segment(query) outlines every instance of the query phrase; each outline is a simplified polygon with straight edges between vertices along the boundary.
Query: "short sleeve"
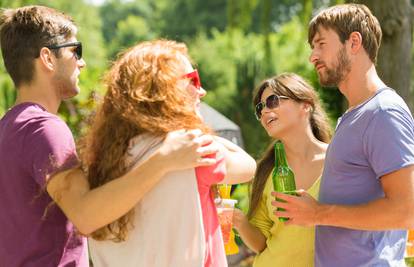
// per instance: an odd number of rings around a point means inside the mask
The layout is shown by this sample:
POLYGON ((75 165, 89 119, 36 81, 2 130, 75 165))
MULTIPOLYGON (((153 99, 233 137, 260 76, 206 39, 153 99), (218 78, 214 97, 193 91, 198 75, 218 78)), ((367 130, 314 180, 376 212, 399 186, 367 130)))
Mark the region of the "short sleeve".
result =
POLYGON ((30 164, 32 176, 41 187, 44 187, 50 177, 54 174, 75 167, 79 162, 73 137, 69 128, 63 121, 56 117, 57 118, 45 118, 35 122, 31 126, 33 130, 26 138, 26 152, 30 154, 28 158, 33 162, 30 164))
POLYGON ((269 239, 270 233, 271 235, 270 230, 272 227, 274 223, 273 222, 270 218, 268 214, 267 204, 267 194, 265 193, 264 192, 253 216, 250 220, 250 223, 260 230, 265 237, 269 239))
POLYGON ((379 110, 373 117, 364 135, 364 151, 373 170, 378 178, 384 175, 400 169, 409 165, 414 164, 414 127, 412 117, 404 109, 391 108, 383 110, 379 110))

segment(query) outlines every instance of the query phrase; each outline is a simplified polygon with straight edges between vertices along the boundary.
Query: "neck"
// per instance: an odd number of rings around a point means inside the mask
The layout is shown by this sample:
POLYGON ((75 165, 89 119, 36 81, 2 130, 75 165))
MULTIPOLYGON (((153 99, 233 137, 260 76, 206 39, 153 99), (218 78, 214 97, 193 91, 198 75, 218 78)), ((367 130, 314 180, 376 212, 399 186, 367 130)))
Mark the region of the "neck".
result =
POLYGON ((301 161, 307 161, 312 160, 316 153, 315 152, 320 150, 325 144, 315 138, 309 125, 306 128, 297 130, 297 129, 290 131, 293 133, 285 134, 287 135, 280 140, 284 143, 285 151, 287 156, 288 162, 292 162, 293 159, 301 161))
POLYGON ((53 90, 53 87, 51 83, 40 82, 38 81, 34 81, 29 84, 21 85, 17 90, 17 96, 15 105, 26 102, 32 102, 40 105, 48 111, 49 113, 56 114, 60 105, 61 100, 56 93, 56 90, 53 90))
POLYGON ((370 61, 363 63, 364 62, 359 63, 355 62, 352 67, 350 71, 346 77, 338 86, 341 93, 345 96, 347 100, 349 105, 348 109, 351 109, 358 105, 362 103, 374 95, 377 91, 379 89, 386 86, 381 80, 378 75, 375 68, 374 64, 370 61))

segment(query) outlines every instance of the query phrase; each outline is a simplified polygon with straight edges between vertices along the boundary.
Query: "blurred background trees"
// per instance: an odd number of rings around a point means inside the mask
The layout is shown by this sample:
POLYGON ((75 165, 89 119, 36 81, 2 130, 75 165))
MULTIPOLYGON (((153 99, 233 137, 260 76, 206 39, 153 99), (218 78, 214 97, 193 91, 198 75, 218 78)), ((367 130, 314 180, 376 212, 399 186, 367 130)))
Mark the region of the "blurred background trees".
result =
MULTIPOLYGON (((307 78, 318 90, 332 119, 333 126, 344 108, 344 99, 337 90, 320 90, 316 75, 308 60, 310 51, 306 41, 308 21, 318 9, 344 1, 322 0, 303 0, 299 1, 287 0, 276 1, 268 0, 178 0, 174 1, 162 0, 62 0, 58 1, 44 0, 0 0, 0 7, 15 7, 33 4, 47 5, 64 11, 73 16, 80 29, 78 39, 84 42, 84 55, 87 65, 81 75, 81 93, 78 97, 64 102, 59 112, 73 130, 76 137, 80 134, 85 117, 95 108, 94 99, 104 92, 99 80, 110 63, 120 51, 140 41, 161 38, 175 39, 186 43, 200 71, 203 84, 208 91, 205 101, 238 124, 241 128, 247 151, 256 157, 260 155, 269 140, 254 117, 251 102, 252 92, 256 84, 265 78, 281 72, 295 72, 307 78)), ((14 103, 15 93, 11 81, 1 64, 0 69, 0 116, 14 103)), ((405 79, 395 79, 388 67, 384 72, 392 79, 404 82, 404 89, 411 78, 411 58, 402 53, 401 58, 396 58, 390 68, 400 67, 397 74, 405 79), (403 66, 402 57, 407 63, 403 66)), ((390 62, 389 58, 400 50, 392 50, 383 62, 390 62)), ((408 99, 412 96, 411 90, 401 94, 408 99)), ((409 10, 401 3, 409 0, 400 0, 397 6, 402 6, 402 10, 409 10)), ((401 35, 411 40, 411 34, 401 35)), ((407 43, 412 51, 411 41, 407 43)), ((400 84, 396 82, 396 88, 400 88, 400 84)))
MULTIPOLYGON (((79 28, 79 39, 84 43, 84 57, 88 65, 82 72, 80 79, 81 93, 75 98, 64 102, 59 113, 68 123, 77 138, 85 126, 85 119, 95 108, 95 100, 104 93, 100 80, 110 63, 122 49, 141 41, 157 38, 167 38, 185 42, 199 70, 204 88, 208 91, 205 101, 210 105, 238 124, 241 128, 246 150, 257 159, 270 140, 255 119, 251 102, 253 88, 264 78, 283 72, 296 72, 312 83, 319 93, 334 125, 347 105, 338 90, 320 88, 316 74, 308 60, 310 49, 307 43, 307 26, 310 19, 321 8, 344 2, 360 2, 369 6, 382 24, 384 36, 378 62, 378 70, 387 83, 396 88, 413 109, 413 93, 411 81, 414 77, 412 67, 412 10, 413 0, 379 1, 370 0, 352 1, 330 0, 190 0, 62 0, 58 1, 46 0, 0 0, 0 6, 4 8, 35 4, 50 6, 68 13, 74 18, 79 28)), ((0 116, 14 103, 15 93, 12 83, 1 63, 0 68, 0 116)))
MULTIPOLYGON (((110 63, 120 51, 140 41, 158 38, 168 38, 185 42, 200 72, 203 85, 208 91, 205 101, 239 125, 241 129, 247 151, 257 158, 270 141, 255 119, 251 102, 253 88, 264 78, 283 72, 296 72, 310 81, 318 91, 332 120, 332 126, 345 108, 346 104, 338 90, 320 89, 316 74, 308 60, 310 50, 307 41, 307 25, 311 17, 321 8, 344 2, 340 0, 282 0, 278 1, 266 0, 159 0, 155 1, 147 0, 0 0, 0 4, 2 8, 36 4, 50 6, 66 12, 74 18, 79 28, 79 38, 84 44, 84 57, 88 65, 82 72, 80 80, 82 91, 78 97, 67 101, 62 105, 60 113, 73 130, 76 136, 80 135, 84 119, 94 108, 94 99, 104 93, 100 80, 110 63)), ((384 36, 378 62, 379 72, 388 84, 396 88, 413 109, 413 97, 411 81, 414 77, 411 66, 413 49, 412 40, 412 0, 386 1, 362 0, 346 2, 360 2, 369 6, 382 24, 384 36)), ((15 91, 2 63, 0 69, 0 116, 14 103, 15 91)))
MULTIPOLYGON (((81 133, 85 117, 95 108, 94 99, 104 93, 100 80, 110 63, 120 51, 140 41, 161 38, 175 39, 186 43, 200 71, 203 85, 209 91, 205 101, 241 126, 247 151, 257 157, 268 143, 268 138, 255 119, 251 102, 252 90, 260 80, 278 73, 287 71, 296 72, 310 80, 313 85, 318 86, 317 79, 312 67, 308 62, 309 49, 306 41, 307 23, 314 10, 339 2, 323 0, 303 1, 284 0, 280 1, 264 0, 178 0, 174 1, 162 0, 62 0, 58 1, 44 0, 0 0, 0 6, 4 8, 35 4, 50 6, 68 13, 74 18, 79 28, 78 39, 84 42, 84 55, 87 65, 80 77, 82 92, 78 97, 64 102, 60 111, 61 116, 66 120, 77 137, 81 133)), ((14 103, 15 91, 2 63, 0 69, 0 116, 14 103)), ((333 122, 341 114, 343 102, 341 95, 335 90, 320 91, 333 122)))
MULTIPOLYGON (((100 80, 104 72, 119 52, 140 41, 161 38, 175 39, 186 43, 200 71, 203 84, 208 92, 205 101, 235 122, 241 127, 247 151, 257 158, 270 140, 254 118, 251 102, 252 92, 256 84, 265 78, 283 72, 296 72, 310 81, 318 91, 332 120, 332 126, 345 108, 346 104, 338 90, 327 89, 323 90, 319 87, 316 74, 308 60, 310 51, 307 41, 307 25, 310 18, 321 8, 344 2, 340 0, 282 0, 278 1, 266 0, 178 0, 174 1, 162 0, 62 0, 58 1, 44 0, 0 0, 1 8, 14 7, 32 4, 47 5, 64 11, 73 16, 80 29, 78 39, 84 42, 84 55, 87 65, 81 75, 81 95, 63 103, 60 113, 78 137, 81 131, 84 119, 94 108, 94 99, 104 93, 100 80)), ((378 70, 386 82, 398 90, 413 109, 413 93, 411 80, 414 78, 411 64, 413 51, 412 36, 412 1, 408 0, 390 1, 356 0, 347 1, 367 4, 382 23, 384 35, 378 62, 378 70)), ((14 103, 15 91, 2 63, 0 69, 0 116, 14 103)))

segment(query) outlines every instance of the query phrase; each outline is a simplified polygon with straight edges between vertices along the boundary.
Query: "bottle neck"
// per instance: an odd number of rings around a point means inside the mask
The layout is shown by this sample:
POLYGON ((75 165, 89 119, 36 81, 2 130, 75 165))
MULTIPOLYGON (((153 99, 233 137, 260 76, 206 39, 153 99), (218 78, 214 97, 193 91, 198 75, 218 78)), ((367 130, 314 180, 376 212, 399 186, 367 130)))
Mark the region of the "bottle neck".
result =
POLYGON ((277 141, 275 144, 275 167, 283 166, 284 167, 288 167, 286 155, 283 143, 281 141, 277 141))

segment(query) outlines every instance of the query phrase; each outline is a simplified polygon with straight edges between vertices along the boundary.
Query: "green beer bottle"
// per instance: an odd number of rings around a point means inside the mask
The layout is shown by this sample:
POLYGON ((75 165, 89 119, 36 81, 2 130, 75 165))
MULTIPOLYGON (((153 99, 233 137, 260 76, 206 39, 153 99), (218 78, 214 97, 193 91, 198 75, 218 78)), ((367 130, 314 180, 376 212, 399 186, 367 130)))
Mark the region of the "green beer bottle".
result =
MULTIPOLYGON (((287 163, 286 155, 283 143, 280 141, 275 142, 275 164, 274 169, 272 175, 273 186, 275 191, 293 195, 296 195, 295 191, 296 189, 294 174, 290 168, 287 163)), ((279 217, 279 221, 283 222, 288 220, 288 218, 279 217)), ((278 208, 277 210, 283 211, 285 209, 278 208)), ((283 200, 277 199, 278 202, 283 200)))

